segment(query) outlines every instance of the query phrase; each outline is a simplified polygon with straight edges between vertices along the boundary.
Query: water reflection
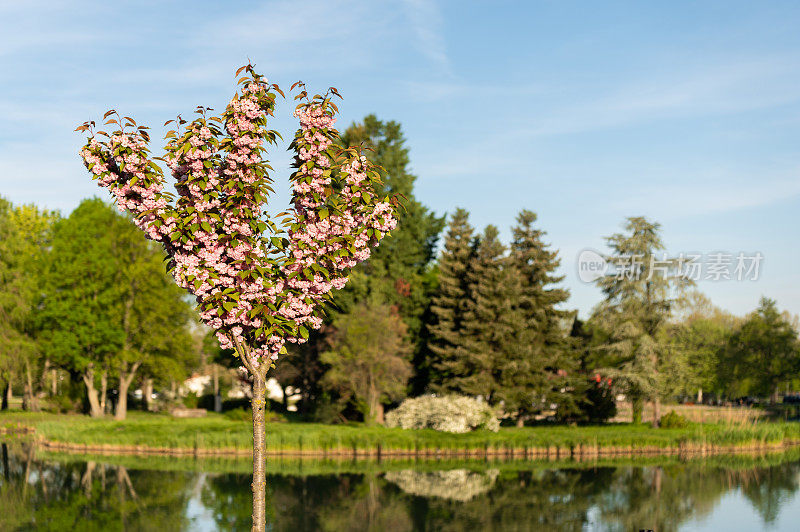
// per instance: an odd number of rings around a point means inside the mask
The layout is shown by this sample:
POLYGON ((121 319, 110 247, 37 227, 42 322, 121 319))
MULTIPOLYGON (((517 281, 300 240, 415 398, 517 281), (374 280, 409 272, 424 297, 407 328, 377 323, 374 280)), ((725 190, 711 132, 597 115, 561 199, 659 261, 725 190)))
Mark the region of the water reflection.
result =
MULTIPOLYGON (((497 530, 681 530, 712 530, 727 522, 734 529, 787 528, 800 519, 800 503, 796 499, 800 474, 800 455, 793 453, 763 457, 734 457, 684 461, 673 458, 652 460, 646 466, 617 461, 594 464, 554 464, 525 462, 467 463, 326 463, 272 462, 269 483, 268 519, 272 530, 466 531, 497 530)), ((2 474, 0 478, 0 530, 249 531, 250 495, 246 461, 208 462, 169 458, 149 459, 130 457, 83 458, 39 453, 32 446, 2 444, 2 474)))

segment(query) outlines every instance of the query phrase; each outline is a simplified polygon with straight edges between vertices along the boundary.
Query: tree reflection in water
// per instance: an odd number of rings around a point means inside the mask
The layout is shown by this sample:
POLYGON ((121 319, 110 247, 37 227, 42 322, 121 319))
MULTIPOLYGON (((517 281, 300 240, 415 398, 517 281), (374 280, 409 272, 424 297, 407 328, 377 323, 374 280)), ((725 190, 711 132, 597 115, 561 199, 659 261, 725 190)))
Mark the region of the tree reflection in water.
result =
MULTIPOLYGON (((800 465, 796 456, 766 461, 665 461, 661 465, 589 467, 577 464, 559 466, 533 463, 493 464, 463 463, 437 471, 434 464, 424 464, 421 469, 377 465, 355 468, 359 473, 322 474, 311 467, 313 474, 304 474, 302 470, 269 475, 268 518, 271 530, 456 531, 581 530, 594 525, 606 530, 655 529, 661 531, 677 530, 683 523, 719 512, 721 496, 735 491, 754 508, 764 526, 775 523, 782 509, 797 494, 800 465)), ((13 446, 2 444, 0 484, 0 530, 154 530, 161 531, 200 530, 250 531, 250 475, 243 473, 203 472, 206 463, 176 460, 152 463, 146 459, 80 461, 74 458, 38 458, 34 448, 17 443, 13 446)))

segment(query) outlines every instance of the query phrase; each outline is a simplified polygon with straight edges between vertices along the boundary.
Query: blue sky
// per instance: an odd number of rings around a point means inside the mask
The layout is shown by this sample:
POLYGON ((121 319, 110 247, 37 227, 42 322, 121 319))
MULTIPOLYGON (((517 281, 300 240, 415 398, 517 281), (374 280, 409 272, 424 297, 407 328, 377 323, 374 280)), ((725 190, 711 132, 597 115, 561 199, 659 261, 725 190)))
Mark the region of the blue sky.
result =
MULTIPOLYGON (((73 127, 113 107, 153 127, 156 139, 163 133, 162 122, 201 104, 221 109, 233 93, 235 69, 250 58, 268 78, 286 88, 300 78, 315 90, 335 85, 344 96, 340 126, 371 113, 401 122, 408 139, 419 199, 440 214, 461 206, 470 210, 474 225, 498 224, 505 239, 519 209, 533 209, 553 245, 560 250, 571 304, 585 316, 600 297, 598 290, 577 280, 576 257, 585 248, 603 249, 603 237, 617 231, 626 216, 643 215, 660 222, 669 252, 761 252, 764 257, 759 281, 700 282, 698 287, 723 308, 742 314, 755 307, 761 294, 777 299, 780 307, 800 314, 800 254, 797 234, 800 209, 800 6, 797 2, 575 2, 445 1, 140 2, 33 1, 0 3, 0 193, 15 202, 31 202, 68 212, 82 199, 99 193, 76 156, 82 140, 73 127)), ((282 148, 272 156, 279 182, 287 178, 289 158, 282 148)), ((274 127, 291 135, 291 103, 286 102, 274 127)), ((274 200, 281 205, 289 199, 285 185, 274 200)))

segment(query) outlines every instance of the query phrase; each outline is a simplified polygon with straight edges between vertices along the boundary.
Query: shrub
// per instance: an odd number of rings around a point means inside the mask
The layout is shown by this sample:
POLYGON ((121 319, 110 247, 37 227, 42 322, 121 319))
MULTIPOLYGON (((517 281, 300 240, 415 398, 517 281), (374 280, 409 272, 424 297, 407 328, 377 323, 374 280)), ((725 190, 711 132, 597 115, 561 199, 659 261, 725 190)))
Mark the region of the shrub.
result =
POLYGON ((480 400, 468 397, 451 395, 442 397, 430 396, 425 396, 407 399, 402 402, 400 406, 386 415, 386 426, 407 429, 418 429, 429 428, 439 431, 455 433, 464 433, 477 429, 484 429, 496 432, 500 429, 496 412, 486 403, 480 400))
POLYGON ((660 418, 659 426, 662 428, 684 428, 688 426, 689 422, 683 415, 677 414, 674 410, 669 412, 660 418))

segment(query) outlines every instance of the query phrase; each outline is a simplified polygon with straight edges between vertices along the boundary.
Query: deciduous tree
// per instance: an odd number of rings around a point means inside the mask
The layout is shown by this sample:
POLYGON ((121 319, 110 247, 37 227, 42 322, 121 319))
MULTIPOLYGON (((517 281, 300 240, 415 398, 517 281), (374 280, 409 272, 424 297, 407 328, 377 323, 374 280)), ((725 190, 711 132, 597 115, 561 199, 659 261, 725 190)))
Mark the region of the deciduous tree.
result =
POLYGON ((81 153, 87 166, 100 185, 109 189, 119 206, 132 212, 138 225, 150 239, 162 243, 170 258, 170 267, 178 284, 196 296, 201 320, 216 331, 221 347, 234 349, 253 380, 254 475, 253 480, 253 530, 265 529, 265 430, 264 411, 267 373, 289 342, 303 342, 324 321, 319 314, 320 305, 330 299, 331 290, 344 288, 350 268, 369 257, 371 250, 396 224, 392 204, 375 195, 375 184, 381 177, 357 148, 337 148, 338 133, 333 127, 338 109, 332 99, 338 96, 336 89, 310 97, 301 83, 295 115, 301 122, 291 146, 295 153, 291 211, 269 216, 264 207, 271 191, 270 165, 264 160, 265 144, 274 143, 279 134, 265 127, 281 91, 248 65, 238 70, 240 89, 220 116, 210 116, 210 108, 198 107, 198 118, 189 123, 178 117, 176 130, 168 132, 165 161, 176 179, 177 198, 165 191, 163 171, 148 155, 149 134, 132 119, 109 110, 106 122, 120 128, 110 134, 95 130, 92 121, 77 128, 91 134, 81 153))

